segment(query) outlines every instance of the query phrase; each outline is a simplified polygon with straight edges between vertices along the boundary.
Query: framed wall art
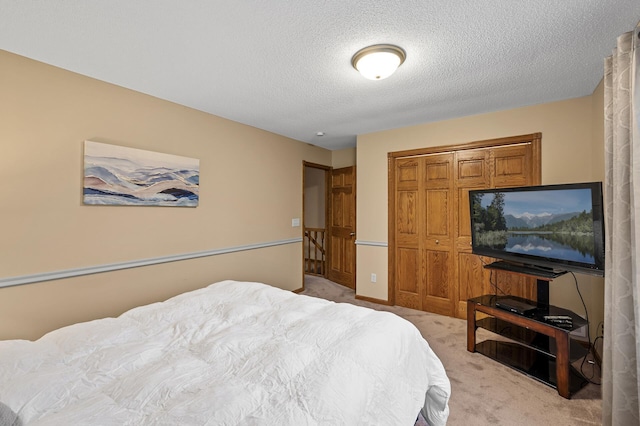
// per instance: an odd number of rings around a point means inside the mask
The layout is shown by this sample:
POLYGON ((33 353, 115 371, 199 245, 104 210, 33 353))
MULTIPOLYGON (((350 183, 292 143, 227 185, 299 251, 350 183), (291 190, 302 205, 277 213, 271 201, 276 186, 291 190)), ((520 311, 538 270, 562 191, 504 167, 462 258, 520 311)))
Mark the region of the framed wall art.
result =
POLYGON ((84 150, 84 177, 83 200, 84 204, 93 205, 165 206, 197 207, 199 200, 199 160, 191 158, 108 144, 90 141, 85 141, 84 150))

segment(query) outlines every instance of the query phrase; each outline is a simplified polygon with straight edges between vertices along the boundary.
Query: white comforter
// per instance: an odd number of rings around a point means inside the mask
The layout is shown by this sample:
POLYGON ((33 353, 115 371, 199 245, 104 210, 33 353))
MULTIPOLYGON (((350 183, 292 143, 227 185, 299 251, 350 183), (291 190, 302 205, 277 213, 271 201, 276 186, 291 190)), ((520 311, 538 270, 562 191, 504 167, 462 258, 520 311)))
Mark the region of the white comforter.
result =
POLYGON ((258 283, 225 281, 157 303, 136 308, 118 317, 77 324, 54 331, 34 342, 22 340, 0 341, 0 401, 15 411, 26 425, 367 425, 411 426, 421 408, 432 425, 445 424, 448 413, 449 381, 440 361, 413 325, 394 314, 298 295, 258 283))

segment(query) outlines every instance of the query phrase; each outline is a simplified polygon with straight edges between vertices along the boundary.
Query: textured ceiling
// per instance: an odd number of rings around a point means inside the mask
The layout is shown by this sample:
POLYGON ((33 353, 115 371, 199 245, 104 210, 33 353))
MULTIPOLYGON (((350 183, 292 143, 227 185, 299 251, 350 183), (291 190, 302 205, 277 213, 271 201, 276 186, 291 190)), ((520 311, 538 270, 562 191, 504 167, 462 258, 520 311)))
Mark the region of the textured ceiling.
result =
POLYGON ((603 77, 603 58, 611 54, 617 35, 633 29, 640 19, 639 0, 309 0, 182 0, 0 0, 0 48, 46 63, 332 150, 355 146, 356 135, 417 124, 589 95, 603 77), (364 80, 350 65, 351 56, 360 48, 379 43, 397 44, 407 52, 407 60, 394 75, 383 81, 364 80))

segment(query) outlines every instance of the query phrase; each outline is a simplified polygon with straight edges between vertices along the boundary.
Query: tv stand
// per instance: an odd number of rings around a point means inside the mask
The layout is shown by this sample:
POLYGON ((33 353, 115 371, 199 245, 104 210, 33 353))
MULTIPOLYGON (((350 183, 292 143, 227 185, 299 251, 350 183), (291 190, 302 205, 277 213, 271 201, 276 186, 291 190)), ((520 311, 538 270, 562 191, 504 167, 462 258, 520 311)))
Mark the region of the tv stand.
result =
POLYGON ((558 277, 567 273, 567 271, 559 271, 549 268, 523 263, 516 263, 505 261, 496 261, 488 265, 484 266, 489 269, 496 269, 533 276, 546 279, 553 279, 558 277))
POLYGON ((485 265, 485 268, 504 271, 522 275, 532 276, 537 278, 537 302, 548 306, 549 303, 549 281, 567 273, 567 271, 558 271, 531 265, 520 264, 504 261, 497 261, 485 265))
MULTIPOLYGON (((549 305, 545 307, 539 305, 536 313, 529 317, 521 315, 496 307, 495 303, 501 296, 486 295, 470 299, 467 303, 467 349, 471 352, 477 352, 519 371, 556 389, 561 396, 568 398, 589 382, 572 366, 571 362, 586 355, 588 350, 570 338, 569 333, 587 324, 586 320, 571 311, 549 305), (569 328, 562 328, 544 321, 543 315, 570 315, 574 324, 569 328), (511 341, 499 340, 476 341, 476 330, 478 326, 509 339, 511 341), (489 316, 481 319, 477 318, 476 312, 480 312, 489 316)), ((522 299, 530 303, 535 302, 522 299)))
POLYGON ((548 279, 538 277, 538 302, 514 296, 485 295, 467 300, 467 348, 469 352, 477 352, 508 366, 556 389, 561 397, 568 398, 589 382, 570 363, 587 355, 587 348, 570 338, 571 332, 587 325, 587 321, 572 311, 548 304, 548 279), (519 314, 496 306, 497 301, 509 298, 533 305, 535 309, 519 314), (481 342, 476 342, 476 331, 478 326, 504 338, 500 340, 485 340, 481 342), (560 325, 546 321, 544 317, 550 315, 571 317, 571 325, 560 325), (478 318, 477 312, 483 314, 478 318))

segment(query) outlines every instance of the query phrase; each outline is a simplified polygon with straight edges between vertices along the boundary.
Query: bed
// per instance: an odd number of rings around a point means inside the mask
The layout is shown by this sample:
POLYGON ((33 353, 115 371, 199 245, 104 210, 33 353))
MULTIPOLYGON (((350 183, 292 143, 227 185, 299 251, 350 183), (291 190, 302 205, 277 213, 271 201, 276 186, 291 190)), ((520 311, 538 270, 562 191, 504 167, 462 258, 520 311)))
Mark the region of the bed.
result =
POLYGON ((407 321, 391 313, 296 294, 261 283, 222 281, 201 289, 182 294, 165 301, 135 308, 117 317, 75 324, 51 332, 36 341, 18 340, 0 341, 0 419, 17 417, 16 424, 35 425, 346 425, 414 425, 419 412, 431 426, 444 425, 447 419, 450 384, 441 362, 415 327, 407 321))

